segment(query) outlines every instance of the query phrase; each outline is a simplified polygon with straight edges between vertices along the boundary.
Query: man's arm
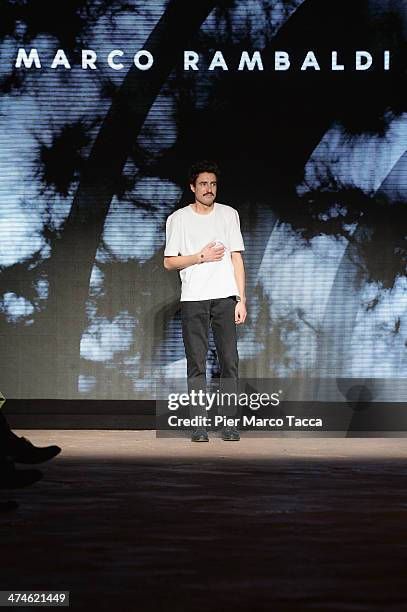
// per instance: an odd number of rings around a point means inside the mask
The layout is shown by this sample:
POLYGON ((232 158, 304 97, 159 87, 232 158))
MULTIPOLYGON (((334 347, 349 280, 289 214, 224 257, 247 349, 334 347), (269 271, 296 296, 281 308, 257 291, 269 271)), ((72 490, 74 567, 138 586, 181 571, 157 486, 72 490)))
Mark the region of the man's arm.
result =
POLYGON ((215 242, 211 242, 204 247, 201 251, 195 254, 183 256, 179 255, 173 256, 164 256, 164 267, 168 270, 180 270, 193 265, 207 262, 218 261, 222 259, 225 249, 223 245, 215 246, 215 242))
POLYGON ((190 266, 196 264, 200 263, 200 253, 184 256, 164 256, 164 265, 165 269, 170 270, 180 270, 190 266))
POLYGON ((241 253, 237 251, 231 253, 233 268, 234 266, 234 272, 240 297, 240 301, 236 304, 235 311, 235 322, 238 324, 244 323, 247 315, 246 305, 245 282, 245 273, 243 259, 241 253))

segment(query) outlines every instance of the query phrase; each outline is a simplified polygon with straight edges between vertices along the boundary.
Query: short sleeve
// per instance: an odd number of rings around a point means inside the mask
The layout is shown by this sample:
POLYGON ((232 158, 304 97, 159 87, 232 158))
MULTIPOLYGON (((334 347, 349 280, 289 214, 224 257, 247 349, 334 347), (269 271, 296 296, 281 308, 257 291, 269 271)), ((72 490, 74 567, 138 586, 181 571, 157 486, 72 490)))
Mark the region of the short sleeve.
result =
POLYGON ((243 239, 240 228, 240 223, 238 211, 234 209, 230 227, 229 242, 230 251, 244 251, 245 249, 243 239))
POLYGON ((179 221, 176 216, 173 212, 167 219, 166 224, 166 243, 164 252, 164 256, 178 256, 180 252, 181 248, 181 237, 179 225, 179 221))

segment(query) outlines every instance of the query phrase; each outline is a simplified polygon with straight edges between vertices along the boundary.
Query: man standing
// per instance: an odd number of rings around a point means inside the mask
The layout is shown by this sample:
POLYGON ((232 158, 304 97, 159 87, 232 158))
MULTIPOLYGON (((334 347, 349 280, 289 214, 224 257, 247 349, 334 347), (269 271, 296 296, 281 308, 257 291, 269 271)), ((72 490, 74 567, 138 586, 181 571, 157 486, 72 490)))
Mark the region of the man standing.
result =
MULTIPOLYGON (((238 212, 231 207, 215 201, 219 174, 218 166, 212 162, 202 161, 193 165, 190 171, 189 181, 191 189, 195 196, 195 202, 176 211, 168 217, 166 225, 166 245, 164 253, 164 267, 168 270, 179 270, 182 283, 181 298, 182 329, 187 362, 188 391, 206 390, 206 361, 208 346, 208 330, 211 323, 220 369, 220 375, 224 390, 237 392, 238 364, 236 325, 243 324, 246 318, 245 275, 241 251, 245 250, 240 228, 238 212)), ((236 441, 241 438, 236 427, 225 420, 221 435, 224 440, 236 441)), ((205 427, 198 427, 192 434, 192 441, 209 441, 205 427)), ((206 412, 205 405, 199 405, 191 411, 191 416, 204 417, 206 412)), ((230 417, 235 414, 234 406, 230 417)))

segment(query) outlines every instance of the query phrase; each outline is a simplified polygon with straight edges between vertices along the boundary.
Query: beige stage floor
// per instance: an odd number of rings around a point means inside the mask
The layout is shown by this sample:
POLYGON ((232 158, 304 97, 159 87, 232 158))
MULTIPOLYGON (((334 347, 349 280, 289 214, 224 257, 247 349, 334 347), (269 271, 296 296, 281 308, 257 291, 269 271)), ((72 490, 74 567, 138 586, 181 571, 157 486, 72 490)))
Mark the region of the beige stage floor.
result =
POLYGON ((15 498, 20 504, 18 511, 0 515, 2 572, 1 589, 70 590, 72 610, 207 611, 366 611, 407 611, 407 440, 398 438, 375 439, 315 438, 245 438, 239 443, 212 438, 209 444, 192 444, 188 438, 157 439, 152 431, 20 431, 38 445, 57 442, 64 450, 55 461, 43 465, 44 479, 32 487, 12 493, 1 492, 0 499, 15 498))

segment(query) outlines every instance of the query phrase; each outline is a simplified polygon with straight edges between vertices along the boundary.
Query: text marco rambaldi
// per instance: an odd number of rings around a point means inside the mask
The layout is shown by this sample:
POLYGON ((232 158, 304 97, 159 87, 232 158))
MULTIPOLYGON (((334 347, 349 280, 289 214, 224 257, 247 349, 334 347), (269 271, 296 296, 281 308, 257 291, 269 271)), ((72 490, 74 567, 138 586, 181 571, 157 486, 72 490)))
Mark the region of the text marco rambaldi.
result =
MULTIPOLYGON (((380 68, 385 71, 391 70, 391 51, 387 50, 377 53, 360 49, 354 51, 352 59, 346 63, 342 57, 341 50, 332 50, 327 58, 325 53, 323 58, 319 57, 318 52, 312 49, 300 55, 283 50, 278 50, 268 54, 257 51, 242 51, 239 58, 232 61, 221 50, 216 50, 208 54, 199 53, 193 50, 186 50, 179 56, 184 70, 192 72, 203 70, 211 72, 228 71, 254 71, 273 70, 279 72, 294 70, 314 72, 324 70, 335 72, 341 72, 348 70, 364 72, 374 68, 380 68)), ((151 70, 156 63, 154 55, 150 51, 143 49, 129 53, 122 49, 114 49, 102 52, 91 49, 81 49, 80 60, 74 63, 69 58, 69 54, 62 49, 57 49, 53 53, 41 51, 34 47, 27 49, 22 47, 17 50, 14 65, 16 69, 63 69, 68 70, 78 67, 84 70, 96 70, 103 63, 114 71, 128 70, 132 64, 137 70, 146 71, 151 70)))

